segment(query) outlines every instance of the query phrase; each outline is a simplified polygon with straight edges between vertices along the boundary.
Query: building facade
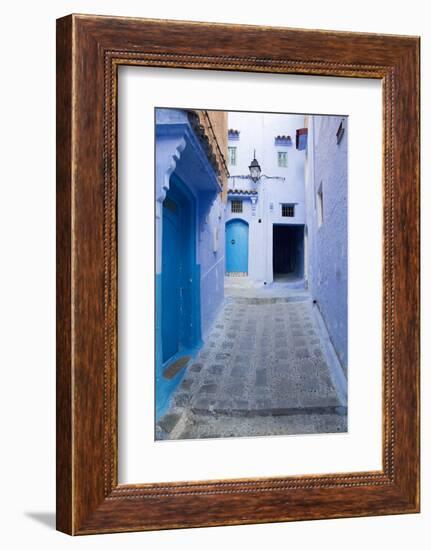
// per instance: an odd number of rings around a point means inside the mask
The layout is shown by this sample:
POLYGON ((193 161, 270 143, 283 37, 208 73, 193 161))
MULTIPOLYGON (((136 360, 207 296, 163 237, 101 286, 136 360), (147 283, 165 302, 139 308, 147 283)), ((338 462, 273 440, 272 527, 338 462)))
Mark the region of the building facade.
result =
POLYGON ((308 142, 305 169, 306 207, 306 226, 307 256, 306 277, 311 296, 319 311, 341 365, 346 373, 348 353, 348 239, 348 205, 347 118, 336 116, 313 116, 307 118, 308 142))
POLYGON ((276 279, 296 281, 301 285, 304 277, 304 230, 306 221, 304 185, 304 171, 305 151, 296 147, 297 131, 304 129, 304 116, 279 114, 261 113, 229 112, 228 154, 229 182, 227 195, 226 222, 226 275, 231 276, 247 276, 254 282, 265 285, 270 284, 276 279), (254 159, 259 165, 262 173, 257 181, 251 180, 249 167, 254 159))
POLYGON ((155 187, 156 215, 156 415, 162 414, 168 405, 170 397, 182 379, 187 359, 194 355, 205 337, 224 299, 224 215, 228 172, 226 164, 227 142, 227 114, 223 112, 197 111, 157 108, 156 113, 156 183, 155 187))

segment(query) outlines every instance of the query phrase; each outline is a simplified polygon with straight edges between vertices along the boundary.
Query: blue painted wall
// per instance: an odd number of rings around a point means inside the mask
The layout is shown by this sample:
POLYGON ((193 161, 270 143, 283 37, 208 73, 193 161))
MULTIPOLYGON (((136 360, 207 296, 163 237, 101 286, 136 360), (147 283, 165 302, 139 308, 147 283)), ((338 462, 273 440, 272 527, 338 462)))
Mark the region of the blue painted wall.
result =
POLYGON ((224 227, 225 205, 222 201, 220 195, 215 198, 210 197, 207 204, 204 197, 200 202, 201 208, 198 214, 198 226, 199 230, 198 241, 199 261, 201 273, 201 290, 200 294, 201 300, 201 334, 204 342, 224 301, 224 279, 225 257, 225 234, 224 227))
POLYGON ((210 329, 224 298, 224 206, 220 197, 221 186, 202 144, 191 125, 186 111, 173 109, 156 109, 156 418, 160 417, 168 407, 173 393, 184 375, 184 370, 170 380, 162 375, 169 364, 184 355, 195 355, 202 344, 202 340, 210 329), (177 219, 166 207, 168 200, 177 205, 180 213, 177 219), (180 287, 180 314, 176 296, 180 287), (176 338, 169 333, 178 330, 176 338), (182 267, 178 273, 178 264, 182 267))
POLYGON ((326 116, 314 116, 309 119, 309 128, 306 169, 306 194, 308 249, 308 286, 326 324, 331 339, 343 368, 347 370, 348 350, 348 212, 348 170, 347 147, 348 141, 347 118, 326 116), (323 195, 323 221, 319 225, 319 189, 323 195), (342 120, 345 124, 345 131, 340 143, 337 143, 337 131, 342 120))

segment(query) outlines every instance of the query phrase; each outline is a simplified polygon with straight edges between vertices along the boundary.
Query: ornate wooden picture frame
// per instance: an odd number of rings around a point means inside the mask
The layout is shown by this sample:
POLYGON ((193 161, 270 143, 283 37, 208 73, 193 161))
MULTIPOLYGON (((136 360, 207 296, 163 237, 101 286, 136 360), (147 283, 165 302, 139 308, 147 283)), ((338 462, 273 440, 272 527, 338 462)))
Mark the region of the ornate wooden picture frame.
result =
POLYGON ((83 534, 406 513, 419 512, 419 38, 415 37, 216 24, 74 15, 57 20, 57 529, 69 534, 83 534), (382 471, 334 474, 195 482, 128 485, 118 484, 117 385, 117 70, 120 65, 129 65, 381 79, 383 90, 383 205, 383 412, 382 471))

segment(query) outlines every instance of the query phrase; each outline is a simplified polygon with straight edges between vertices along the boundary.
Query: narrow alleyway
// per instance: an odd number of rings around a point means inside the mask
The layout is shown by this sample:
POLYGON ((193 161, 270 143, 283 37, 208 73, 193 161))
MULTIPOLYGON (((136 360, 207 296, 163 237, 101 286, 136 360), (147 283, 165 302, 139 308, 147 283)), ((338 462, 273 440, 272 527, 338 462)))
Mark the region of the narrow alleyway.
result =
POLYGON ((275 283, 267 287, 256 288, 245 278, 228 278, 225 290, 225 303, 204 346, 194 360, 189 363, 184 377, 173 398, 170 408, 157 424, 157 439, 187 439, 217 437, 343 432, 347 430, 346 402, 334 375, 333 361, 322 326, 317 317, 307 291, 293 281, 275 283))

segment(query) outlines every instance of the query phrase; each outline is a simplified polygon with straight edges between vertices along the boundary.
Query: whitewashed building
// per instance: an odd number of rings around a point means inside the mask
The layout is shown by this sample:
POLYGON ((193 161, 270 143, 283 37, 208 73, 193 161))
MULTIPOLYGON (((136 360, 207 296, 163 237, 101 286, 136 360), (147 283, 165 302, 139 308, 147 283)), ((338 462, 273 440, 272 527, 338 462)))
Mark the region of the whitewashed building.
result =
POLYGON ((305 146, 302 142, 305 120, 303 115, 294 115, 263 113, 230 112, 228 116, 229 135, 228 144, 229 184, 225 223, 226 233, 226 275, 231 276, 248 276, 250 280, 265 285, 279 279, 304 284, 304 251, 305 203, 304 178, 305 146), (253 171, 260 168, 260 176, 253 179, 250 175, 250 165, 253 171))

